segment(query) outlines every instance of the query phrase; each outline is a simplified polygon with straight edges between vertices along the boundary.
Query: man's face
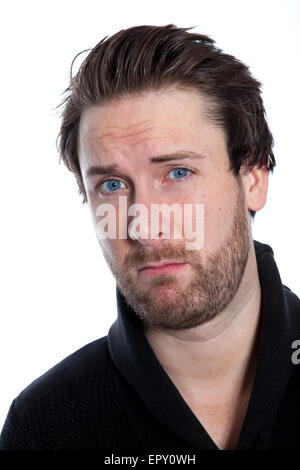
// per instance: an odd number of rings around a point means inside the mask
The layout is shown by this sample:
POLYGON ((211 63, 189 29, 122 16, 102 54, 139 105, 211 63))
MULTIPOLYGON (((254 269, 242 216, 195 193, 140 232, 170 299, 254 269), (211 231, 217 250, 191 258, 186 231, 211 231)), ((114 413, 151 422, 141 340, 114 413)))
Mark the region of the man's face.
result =
POLYGON ((133 204, 143 204, 149 215, 153 204, 191 204, 193 219, 196 215, 196 204, 204 204, 204 245, 199 249, 187 250, 184 236, 180 239, 165 239, 160 227, 155 235, 149 235, 151 219, 140 219, 140 238, 99 239, 103 253, 122 293, 138 316, 148 325, 173 329, 193 327, 211 319, 223 310, 233 298, 240 284, 247 261, 250 247, 250 222, 245 201, 242 180, 229 171, 229 161, 224 131, 207 118, 207 100, 195 90, 169 89, 148 92, 139 97, 127 97, 103 105, 90 107, 83 112, 80 121, 78 152, 81 170, 89 204, 95 226, 100 222, 96 212, 101 204, 108 203, 114 207, 117 220, 117 238, 121 224, 128 226, 133 217, 119 213, 119 196, 125 196, 128 208, 133 204), (102 167, 115 166, 104 173, 86 175, 90 167, 102 167), (144 267, 150 264, 162 264, 167 261, 179 264, 155 270, 144 267))

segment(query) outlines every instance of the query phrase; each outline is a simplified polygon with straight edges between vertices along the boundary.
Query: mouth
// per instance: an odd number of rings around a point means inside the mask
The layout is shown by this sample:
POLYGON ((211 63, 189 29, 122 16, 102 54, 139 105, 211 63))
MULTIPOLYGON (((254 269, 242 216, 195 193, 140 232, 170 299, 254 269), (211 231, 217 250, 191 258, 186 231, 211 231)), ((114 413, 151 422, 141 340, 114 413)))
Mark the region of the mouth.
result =
POLYGON ((170 274, 175 273, 184 268, 187 264, 188 263, 183 262, 165 261, 164 262, 158 263, 150 263, 147 265, 142 266, 139 270, 139 274, 140 273, 144 275, 167 274, 170 274))

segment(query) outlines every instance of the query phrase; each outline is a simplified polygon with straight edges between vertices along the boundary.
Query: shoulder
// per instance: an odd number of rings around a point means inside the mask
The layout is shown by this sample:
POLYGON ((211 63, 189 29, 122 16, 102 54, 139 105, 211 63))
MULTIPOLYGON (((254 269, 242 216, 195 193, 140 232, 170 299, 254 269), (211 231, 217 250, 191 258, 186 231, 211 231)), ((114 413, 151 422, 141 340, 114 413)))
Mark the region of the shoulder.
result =
MULTIPOLYGON (((284 305, 284 309, 286 313, 288 327, 290 332, 291 339, 292 341, 296 340, 298 341, 300 337, 300 300, 296 294, 288 287, 282 284, 283 292, 284 305)), ((300 369, 298 366, 298 373, 300 369)))
MULTIPOLYGON (((296 321, 300 319, 300 299, 290 288, 283 284, 281 284, 282 286, 285 304, 288 314, 293 317, 296 321)), ((267 244, 260 242, 256 240, 253 240, 254 244, 255 252, 257 260, 262 264, 273 265, 278 272, 278 269, 274 257, 274 252, 271 246, 267 244)), ((280 278, 279 271, 278 273, 280 278)))
POLYGON ((300 319, 300 300, 299 298, 290 288, 283 284, 283 290, 284 296, 288 311, 294 316, 294 314, 299 321, 300 319))
POLYGON ((63 392, 63 390, 68 388, 73 383, 80 382, 82 378, 95 377, 95 373, 100 380, 109 363, 109 356, 107 340, 107 335, 90 343, 81 348, 65 358, 34 381, 23 390, 14 400, 16 412, 20 416, 40 400, 59 390, 63 392))

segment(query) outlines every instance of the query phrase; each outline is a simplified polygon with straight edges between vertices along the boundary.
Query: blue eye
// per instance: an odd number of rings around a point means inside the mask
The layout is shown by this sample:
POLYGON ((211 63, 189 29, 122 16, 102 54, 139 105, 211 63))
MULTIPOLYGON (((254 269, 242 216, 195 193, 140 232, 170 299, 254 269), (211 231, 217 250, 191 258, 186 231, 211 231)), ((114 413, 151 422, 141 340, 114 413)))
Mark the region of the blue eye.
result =
POLYGON ((123 187, 126 187, 124 183, 119 180, 115 179, 112 179, 105 181, 99 185, 99 187, 102 191, 107 192, 113 192, 117 190, 121 189, 121 185, 123 184, 123 187))
POLYGON ((172 179, 180 179, 186 177, 188 172, 191 172, 191 170, 189 170, 186 168, 177 168, 170 171, 169 174, 173 172, 175 172, 175 176, 173 177, 170 178, 172 179))

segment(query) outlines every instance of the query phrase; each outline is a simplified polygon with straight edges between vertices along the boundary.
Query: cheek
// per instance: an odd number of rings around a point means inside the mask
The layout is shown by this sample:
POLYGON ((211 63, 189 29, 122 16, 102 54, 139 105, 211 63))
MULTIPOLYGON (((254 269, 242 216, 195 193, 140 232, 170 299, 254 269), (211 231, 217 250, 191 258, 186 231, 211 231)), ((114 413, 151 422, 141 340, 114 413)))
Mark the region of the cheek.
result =
POLYGON ((204 257, 205 257, 214 252, 221 246, 229 234, 232 226, 236 204, 236 193, 231 186, 227 186, 219 184, 221 185, 212 185, 206 194, 204 200, 204 243, 202 253, 204 257))
POLYGON ((109 259, 118 264, 121 254, 124 250, 124 243, 127 240, 119 240, 116 238, 118 235, 118 212, 116 209, 110 211, 110 215, 108 217, 108 212, 105 212, 102 204, 102 212, 100 204, 92 203, 90 206, 90 212, 96 236, 103 251, 108 257, 109 259), (108 232, 108 236, 104 234, 108 232))
POLYGON ((114 265, 119 266, 121 265, 124 257, 127 251, 126 244, 126 240, 120 240, 116 239, 114 240, 106 238, 108 239, 100 240, 99 241, 102 249, 105 254, 114 265))

